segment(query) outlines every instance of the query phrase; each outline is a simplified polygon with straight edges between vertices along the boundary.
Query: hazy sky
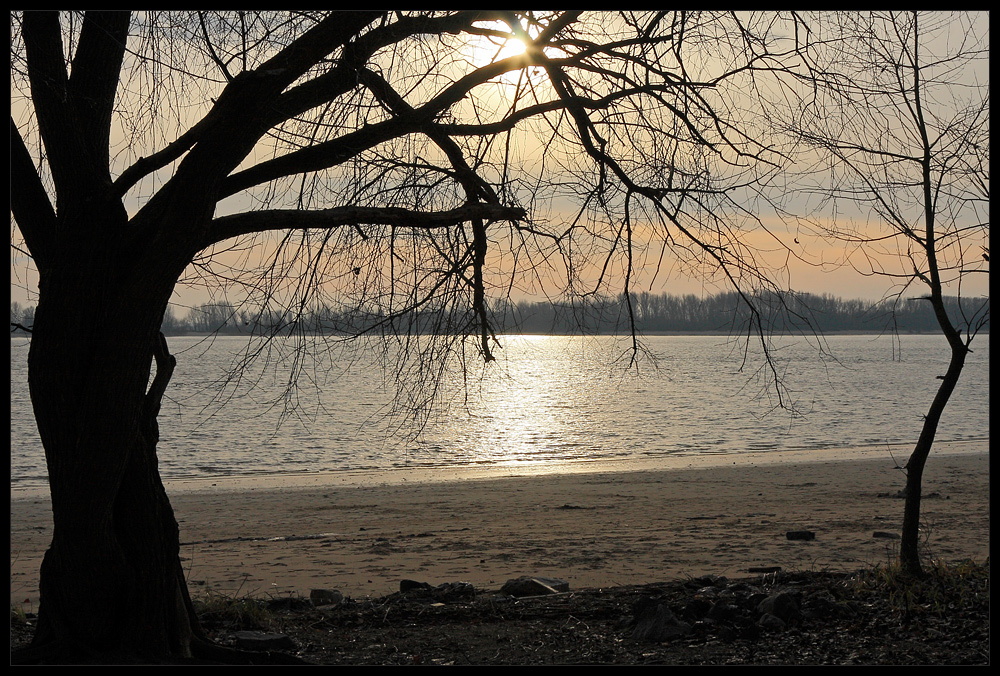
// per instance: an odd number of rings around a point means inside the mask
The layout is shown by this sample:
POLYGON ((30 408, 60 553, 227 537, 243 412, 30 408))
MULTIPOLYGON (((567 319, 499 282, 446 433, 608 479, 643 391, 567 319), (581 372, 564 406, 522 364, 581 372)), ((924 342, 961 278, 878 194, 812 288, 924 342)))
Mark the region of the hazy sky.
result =
MULTIPOLYGON (((846 298, 879 299, 892 289, 892 282, 884 277, 866 275, 845 262, 849 249, 808 237, 791 224, 761 215, 770 234, 754 233, 749 236, 759 248, 762 263, 779 270, 778 279, 781 287, 819 294, 827 293, 846 298)), ((639 270, 631 286, 633 290, 659 293, 708 295, 729 289, 722 279, 705 279, 674 263, 668 254, 662 261, 646 259, 647 268, 639 270), (656 268, 655 279, 652 272, 656 268)), ((22 252, 13 248, 11 264, 11 300, 30 304, 35 302, 36 277, 22 252)), ((183 306, 196 305, 211 300, 204 290, 180 287, 175 295, 179 315, 184 313, 183 306)), ((988 294, 988 275, 980 275, 967 280, 962 290, 965 295, 988 294)), ((496 46, 472 51, 471 59, 478 62, 498 54, 501 59, 517 52, 517 46, 501 50, 496 46)), ((923 294, 923 288, 913 287, 906 295, 923 294)), ((979 257, 978 242, 967 255, 979 257)), ((15 228, 12 221, 12 242, 20 246, 19 238, 14 235, 15 228)), ((863 265, 866 259, 851 254, 856 264, 863 265)), ((554 286, 545 290, 550 294, 558 291, 554 286)), ((886 264, 899 266, 900 259, 886 264)), ((983 14, 978 19, 988 21, 988 15, 983 14)), ((646 255, 651 256, 659 252, 654 249, 646 255)))
MULTIPOLYGON (((814 259, 825 261, 821 266, 811 265, 789 257, 785 253, 776 251, 773 256, 776 265, 787 260, 787 267, 780 273, 787 287, 802 292, 833 295, 844 298, 881 299, 892 287, 892 281, 882 277, 865 275, 843 263, 844 249, 829 245, 809 248, 814 259)), ((723 279, 712 280, 690 274, 668 259, 654 275, 652 270, 638 276, 631 286, 635 292, 648 291, 655 293, 709 295, 730 290, 723 279)), ((12 254, 11 279, 11 300, 26 304, 34 304, 36 298, 37 278, 32 269, 26 267, 24 256, 12 254)), ((203 289, 178 287, 175 293, 176 313, 183 316, 185 307, 209 302, 209 295, 203 289)), ((988 295, 988 277, 984 275, 979 283, 967 282, 963 290, 964 295, 988 295)), ((925 292, 922 286, 915 286, 905 295, 919 295, 925 292)), ((789 233, 787 238, 794 239, 794 233, 789 233)))

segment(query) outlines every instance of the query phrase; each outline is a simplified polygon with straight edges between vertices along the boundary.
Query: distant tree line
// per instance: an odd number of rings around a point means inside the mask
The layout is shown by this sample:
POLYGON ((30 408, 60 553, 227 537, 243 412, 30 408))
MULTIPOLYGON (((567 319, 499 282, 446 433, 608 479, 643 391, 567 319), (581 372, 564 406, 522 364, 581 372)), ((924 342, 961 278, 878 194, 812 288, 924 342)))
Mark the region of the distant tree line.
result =
POLYGON ((30 329, 34 322, 35 306, 23 306, 17 302, 11 302, 10 319, 12 333, 22 333, 30 329))
MULTIPOLYGON (((642 333, 667 332, 713 333, 730 331, 747 323, 750 309, 737 293, 722 293, 710 296, 659 294, 644 292, 625 297, 589 296, 581 298, 543 301, 496 301, 491 308, 499 326, 511 333, 537 334, 610 333, 630 330, 629 308, 637 330, 642 333)), ((920 297, 872 302, 859 299, 843 299, 827 294, 774 294, 757 298, 757 306, 769 314, 760 319, 775 332, 786 333, 816 330, 820 332, 867 332, 893 330, 904 332, 933 332, 938 330, 930 303, 920 297)), ((161 324, 165 335, 216 333, 227 335, 259 334, 272 335, 294 330, 318 333, 354 333, 404 321, 373 312, 322 307, 303 312, 240 309, 225 301, 193 307, 181 318, 169 306, 161 324)), ((438 308, 405 319, 406 329, 413 333, 449 332, 459 325, 448 320, 448 311, 438 308)), ((11 302, 11 328, 13 333, 30 332, 35 310, 34 306, 11 302)), ((962 324, 958 298, 947 298, 946 306, 955 323, 962 324)), ((982 301, 988 317, 989 299, 983 297, 982 301)))
MULTIPOLYGON (((581 330, 588 333, 607 333, 629 327, 629 307, 637 330, 643 333, 664 332, 682 332, 703 333, 726 332, 745 325, 750 319, 750 308, 738 293, 722 293, 707 297, 688 295, 654 294, 648 292, 613 298, 591 298, 575 302, 517 303, 511 315, 521 333, 563 333, 581 330)), ((832 332, 867 332, 893 330, 904 332, 931 332, 939 330, 930 302, 920 298, 887 300, 875 303, 859 299, 843 299, 827 294, 760 294, 754 300, 763 324, 779 334, 805 331, 832 332)), ((959 324, 963 324, 958 298, 947 298, 946 303, 949 314, 959 324)), ((988 314, 989 300, 983 297, 979 303, 984 303, 988 314)))

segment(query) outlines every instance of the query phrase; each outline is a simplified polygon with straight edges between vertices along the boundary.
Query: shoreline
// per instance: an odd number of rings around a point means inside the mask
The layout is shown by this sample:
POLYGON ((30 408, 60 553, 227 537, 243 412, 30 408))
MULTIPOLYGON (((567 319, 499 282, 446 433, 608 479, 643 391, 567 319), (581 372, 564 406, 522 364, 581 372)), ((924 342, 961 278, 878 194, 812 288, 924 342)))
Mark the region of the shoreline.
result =
MULTIPOLYGON (((526 473, 522 467, 456 479, 451 471, 418 481, 412 471, 351 477, 297 475, 247 483, 212 480, 174 483, 167 486, 181 531, 181 554, 193 596, 210 591, 234 595, 308 595, 311 588, 333 588, 355 598, 397 592, 400 579, 414 579, 435 584, 464 580, 487 590, 523 574, 565 578, 573 589, 638 584, 705 574, 742 576, 753 566, 780 566, 786 570, 848 570, 888 561, 898 540, 873 538, 873 532, 899 532, 903 501, 895 498, 905 479, 885 446, 835 451, 817 458, 816 451, 745 453, 664 467, 644 462, 598 463, 552 473, 526 473), (804 528, 817 533, 813 542, 788 541, 785 532, 804 528)), ((925 550, 940 560, 983 559, 989 555, 989 441, 945 444, 933 451, 925 472, 922 522, 926 524, 925 550)), ((11 601, 27 608, 37 604, 37 569, 52 533, 47 496, 15 497, 11 494, 11 601)))
MULTIPOLYGON (((816 449, 810 448, 760 451, 709 453, 701 452, 664 454, 642 458, 628 458, 535 463, 500 464, 485 466, 423 466, 342 470, 338 471, 249 474, 233 476, 162 478, 168 495, 205 491, 242 491, 313 488, 332 486, 407 485, 488 479, 518 478, 535 476, 646 471, 669 471, 718 467, 824 462, 881 458, 894 459, 898 464, 905 462, 913 444, 880 444, 816 449)), ((928 462, 939 456, 962 454, 977 454, 990 444, 988 439, 936 441, 928 462)), ((47 499, 49 494, 48 485, 11 486, 11 501, 47 499)))

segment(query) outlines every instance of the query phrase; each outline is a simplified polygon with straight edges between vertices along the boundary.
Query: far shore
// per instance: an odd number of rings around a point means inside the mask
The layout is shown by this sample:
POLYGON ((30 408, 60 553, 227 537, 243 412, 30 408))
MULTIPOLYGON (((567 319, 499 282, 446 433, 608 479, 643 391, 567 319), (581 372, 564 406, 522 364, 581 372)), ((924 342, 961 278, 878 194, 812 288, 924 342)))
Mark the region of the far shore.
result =
MULTIPOLYGON (((786 570, 851 570, 893 560, 902 513, 903 463, 908 452, 874 448, 689 457, 620 463, 581 463, 553 468, 510 467, 491 471, 418 470, 175 481, 167 484, 181 532, 181 552, 192 593, 307 595, 312 588, 333 588, 355 598, 396 592, 402 579, 440 583, 465 580, 481 588, 496 588, 512 577, 538 575, 566 579, 573 588, 638 584, 706 574, 742 576, 757 568, 778 566, 786 570), (815 540, 789 541, 787 531, 812 530, 815 540)), ((924 472, 924 554, 944 561, 983 560, 989 555, 989 440, 936 446, 924 472)), ((11 491, 11 602, 29 609, 38 603, 38 565, 51 537, 51 518, 46 491, 11 491)))
MULTIPOLYGON (((637 333, 641 336, 733 336, 732 331, 720 329, 716 331, 704 330, 689 331, 681 330, 641 330, 637 333)), ((610 337, 626 335, 624 332, 602 332, 589 333, 585 336, 569 333, 512 333, 503 335, 508 336, 585 337, 606 336, 610 337)), ((228 337, 252 337, 252 334, 237 332, 190 332, 164 333, 168 337, 209 337, 213 336, 228 337)), ((828 330, 816 331, 817 336, 863 335, 868 336, 889 334, 885 329, 870 329, 866 330, 828 330)), ((940 335, 940 331, 930 330, 901 330, 894 332, 899 335, 940 335)), ((311 332, 307 331, 304 335, 315 336, 322 336, 349 337, 354 334, 345 333, 341 334, 333 333, 311 332)), ((977 331, 981 335, 990 335, 989 326, 977 331)), ((802 332, 797 333, 773 334, 777 336, 801 336, 802 332)))
MULTIPOLYGON (((648 331, 642 330, 637 333, 642 336, 734 336, 730 330, 711 331, 707 330, 688 331, 680 330, 668 330, 648 331)), ((163 334, 167 337, 240 337, 244 338, 259 337, 252 333, 217 331, 197 331, 169 332, 163 334)), ((816 330, 816 337, 831 336, 861 335, 870 336, 887 335, 891 333, 883 329, 872 329, 868 330, 816 330)), ((597 332, 580 336, 580 334, 560 333, 519 333, 503 334, 507 336, 587 337, 610 337, 628 335, 621 332, 597 332)), ((917 336, 940 335, 940 331, 930 330, 900 330, 892 333, 896 335, 912 335, 917 336)), ((355 334, 343 333, 328 333, 307 331, 303 334, 315 337, 326 336, 344 338, 353 336, 355 334)), ((30 338, 30 333, 15 329, 11 333, 11 337, 30 338)), ((989 326, 978 330, 978 335, 990 335, 989 326)), ((788 336, 802 336, 802 332, 795 333, 775 334, 775 337, 788 336)))

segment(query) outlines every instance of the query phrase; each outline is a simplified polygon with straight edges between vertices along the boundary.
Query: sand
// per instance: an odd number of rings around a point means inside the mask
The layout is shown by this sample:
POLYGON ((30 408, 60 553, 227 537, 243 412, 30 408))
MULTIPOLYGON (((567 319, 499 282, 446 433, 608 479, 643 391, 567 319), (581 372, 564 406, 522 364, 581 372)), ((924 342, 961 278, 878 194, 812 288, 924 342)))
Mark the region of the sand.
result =
MULTIPOLYGON (((876 531, 898 534, 904 501, 895 496, 905 479, 896 465, 906 454, 879 449, 843 449, 824 453, 753 454, 596 465, 579 464, 548 474, 513 468, 475 473, 448 471, 293 476, 233 481, 195 481, 167 484, 181 532, 181 553, 193 594, 307 595, 312 588, 332 588, 354 598, 397 592, 401 578, 433 583, 464 581, 491 590, 520 575, 559 577, 575 588, 638 584, 706 574, 740 576, 757 567, 779 566, 787 570, 851 570, 892 560, 898 540, 872 537, 876 531), (813 541, 788 541, 786 531, 806 529, 816 532, 813 541)), ((943 445, 931 455, 924 478, 924 552, 943 561, 985 560, 989 553, 989 442, 943 445)), ((50 512, 44 492, 11 491, 11 601, 29 608, 38 603, 38 567, 51 536, 50 512)))

